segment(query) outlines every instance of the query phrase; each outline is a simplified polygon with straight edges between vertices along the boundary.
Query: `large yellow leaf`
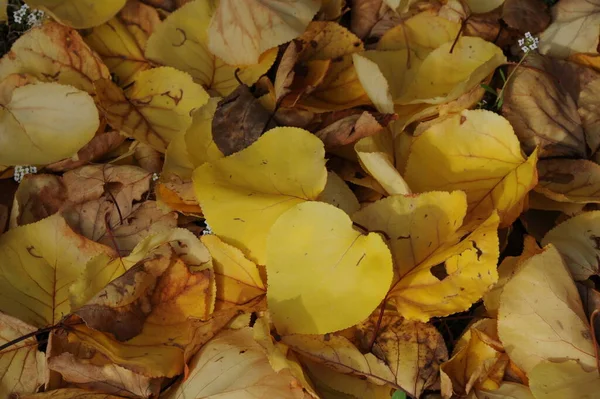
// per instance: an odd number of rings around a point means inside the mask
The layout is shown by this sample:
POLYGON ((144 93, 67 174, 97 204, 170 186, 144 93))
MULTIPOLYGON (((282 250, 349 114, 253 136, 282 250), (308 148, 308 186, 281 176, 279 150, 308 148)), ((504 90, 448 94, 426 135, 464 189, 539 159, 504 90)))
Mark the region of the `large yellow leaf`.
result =
MULTIPOLYGON (((0 396, 4 398, 11 397, 11 394, 27 394, 36 392, 39 387, 45 383, 48 372, 44 354, 38 350, 38 341, 34 336, 22 341, 0 351, 0 396)), ((0 345, 1 345, 30 333, 35 332, 36 328, 25 323, 16 318, 0 313, 0 345)))
POLYGON ((100 105, 108 121, 114 128, 119 129, 129 136, 147 144, 163 153, 172 139, 181 133, 185 132, 192 122, 192 111, 207 103, 209 96, 203 88, 195 83, 188 74, 169 67, 161 67, 137 73, 133 84, 123 91, 108 79, 103 79, 95 82, 100 105))
POLYGON ((497 232, 498 218, 495 213, 472 232, 473 227, 461 227, 466 210, 465 196, 463 192, 444 193, 440 191, 411 196, 392 196, 365 207, 352 216, 354 221, 368 230, 384 233, 389 243, 399 281, 394 284, 389 295, 401 315, 409 319, 425 321, 432 317, 442 316, 466 310, 497 282, 496 264, 499 254, 497 232))
POLYGON ((263 348, 253 338, 252 328, 247 327, 239 330, 226 330, 219 334, 201 349, 194 357, 189 366, 190 370, 187 378, 184 382, 180 382, 165 395, 165 399, 188 398, 217 398, 222 399, 259 398, 298 399, 306 398, 302 387, 298 382, 288 371, 275 372, 271 366, 263 348))
POLYGON ((446 42, 427 54, 422 61, 414 50, 409 47, 390 52, 382 51, 369 51, 358 55, 368 58, 372 63, 363 63, 365 68, 357 69, 361 82, 374 104, 381 103, 383 94, 387 91, 395 104, 400 105, 425 103, 430 104, 439 104, 455 100, 475 87, 505 61, 502 50, 493 44, 477 37, 463 37, 457 41, 452 52, 449 51, 454 42, 446 42), (377 81, 372 79, 377 75, 377 81), (371 87, 374 82, 377 86, 371 87))
MULTIPOLYGON (((208 90, 213 90, 224 97, 229 94, 240 84, 236 78, 236 67, 227 64, 208 49, 208 37, 207 30, 217 3, 211 0, 196 0, 186 4, 176 11, 168 16, 149 39, 146 49, 146 56, 152 60, 178 69, 187 72, 193 77, 194 81, 202 85, 208 90)), ((252 85, 269 69, 275 60, 277 53, 276 48, 262 54, 256 62, 241 68, 237 74, 239 79, 247 85, 252 85)))
POLYGON ((509 382, 503 382, 498 389, 490 390, 476 390, 474 393, 474 399, 535 399, 530 390, 526 385, 522 385, 517 383, 509 382))
POLYGON ((560 224, 545 235, 542 241, 543 245, 551 244, 554 245, 563 258, 574 279, 581 281, 586 280, 589 276, 600 274, 600 211, 594 211, 590 212, 585 212, 575 216, 560 224))
POLYGON ((122 399, 122 397, 112 395, 108 395, 104 393, 93 392, 88 390, 75 388, 64 388, 42 393, 27 395, 23 395, 18 398, 21 399, 122 399))
POLYGON ((500 298, 500 307, 498 313, 498 333, 507 353, 515 364, 528 373, 538 364, 545 360, 558 361, 572 359, 587 367, 595 367, 596 363, 591 335, 579 295, 574 283, 559 253, 553 246, 549 245, 540 253, 529 258, 505 286, 500 298))
POLYGON ((600 380, 597 369, 591 370, 586 370, 574 361, 568 361, 560 363, 545 361, 533 368, 529 374, 529 382, 532 393, 536 399, 561 399, 566 398, 589 399, 596 398, 600 389, 600 380))
POLYGON ((125 6, 126 0, 103 0, 100 2, 93 0, 26 0, 30 6, 43 10, 62 23, 78 29, 88 28, 102 24, 114 16, 119 10, 125 6))
POLYGON ((10 51, 0 61, 0 79, 4 79, 9 75, 15 73, 26 73, 31 74, 42 80, 58 81, 63 84, 68 84, 90 93, 94 93, 93 81, 103 78, 110 78, 109 70, 98 56, 88 46, 83 40, 77 31, 54 22, 50 22, 39 27, 29 30, 15 42, 10 51), (76 58, 72 57, 75 52, 78 56, 76 58))
POLYGON ((555 57, 565 58, 576 53, 597 53, 597 47, 599 43, 598 27, 600 24, 600 1, 596 0, 563 0, 552 8, 553 23, 540 35, 540 52, 551 55, 555 57))
POLYGON ((85 42, 99 54, 110 70, 115 76, 118 83, 123 86, 133 82, 135 73, 152 68, 151 63, 144 57, 144 51, 148 37, 160 23, 160 18, 158 13, 155 9, 137 1, 130 1, 121 11, 118 15, 105 23, 83 33, 85 42))
POLYGON ((244 257, 243 253, 238 249, 221 241, 216 235, 206 235, 201 238, 201 242, 206 246, 212 257, 217 293, 215 310, 226 308, 233 306, 245 304, 265 294, 266 290, 257 267, 254 263, 244 257))
POLYGON ((488 217, 493 210, 497 210, 501 220, 501 226, 508 226, 523 212, 525 195, 535 186, 537 179, 536 165, 537 157, 535 151, 527 160, 522 156, 519 142, 511 126, 506 119, 489 111, 477 110, 472 111, 466 110, 432 126, 415 139, 411 147, 405 178, 410 187, 417 192, 436 190, 464 190, 467 195, 469 219, 488 217))
POLYGON ((323 334, 347 328, 365 319, 379 304, 387 292, 392 280, 392 261, 389 251, 381 237, 373 233, 365 236, 353 229, 351 220, 343 211, 331 205, 317 202, 307 202, 296 205, 279 217, 270 230, 267 242, 267 264, 268 283, 267 298, 273 321, 279 332, 283 334, 297 333, 314 334, 323 334))
POLYGON ((0 311, 16 317, 37 327, 53 325, 70 312, 69 289, 83 270, 85 263, 93 257, 102 254, 113 255, 113 251, 109 248, 86 239, 70 229, 63 218, 58 215, 54 215, 39 222, 13 229, 0 236, 0 299, 0 311))
POLYGON ((71 157, 89 141, 93 138, 99 126, 98 110, 89 94, 73 87, 54 83, 39 83, 23 86, 15 89, 9 102, 2 105, 0 112, 0 163, 11 165, 36 164, 47 164, 71 157))
POLYGON ((316 199, 326 185, 327 173, 325 167, 323 142, 307 131, 301 129, 287 127, 271 129, 246 149, 224 158, 206 163, 194 171, 193 178, 195 192, 204 213, 213 231, 226 242, 245 251, 248 257, 256 263, 264 265, 266 260, 266 238, 270 228, 277 218, 287 210, 304 201, 316 199))
POLYGON ((260 54, 267 50, 289 41, 301 35, 319 9, 321 4, 320 0, 248 0, 241 2, 234 0, 221 0, 212 17, 208 30, 208 47, 212 53, 231 65, 246 65, 258 63, 260 54))

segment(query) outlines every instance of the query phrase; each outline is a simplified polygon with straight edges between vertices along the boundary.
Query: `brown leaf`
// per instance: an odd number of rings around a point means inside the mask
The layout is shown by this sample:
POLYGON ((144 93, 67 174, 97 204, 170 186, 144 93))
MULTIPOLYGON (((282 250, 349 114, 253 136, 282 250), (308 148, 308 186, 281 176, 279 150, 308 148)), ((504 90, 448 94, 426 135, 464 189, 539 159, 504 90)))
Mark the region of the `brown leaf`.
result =
POLYGON ((19 186, 13 179, 1 179, 0 182, 0 234, 2 234, 8 227, 9 218, 13 201, 14 201, 14 196, 19 186))
POLYGON ((95 135, 93 139, 80 149, 74 157, 51 164, 46 167, 49 171, 58 172, 64 172, 88 164, 97 160, 106 154, 116 149, 127 139, 117 131, 102 132, 95 135))
POLYGON ((502 10, 502 18, 508 26, 521 32, 528 32, 535 34, 543 31, 547 28, 551 21, 549 9, 546 3, 542 0, 505 0, 502 10))
POLYGON ((581 159, 577 160, 571 159, 550 159, 540 161, 537 165, 539 177, 538 185, 534 190, 543 194, 554 201, 578 203, 600 203, 600 165, 590 161, 581 159))
MULTIPOLYGON (((575 282, 582 301, 584 310, 589 320, 591 317, 593 312, 597 310, 600 311, 600 292, 593 288, 592 288, 585 282, 575 282)), ((594 330, 597 342, 600 342, 600 315, 596 314, 594 318, 594 330)))
POLYGON ((54 214, 60 210, 67 200, 67 190, 61 178, 53 175, 38 174, 25 176, 15 193, 10 223, 11 228, 36 222, 54 214))
POLYGON ((464 35, 469 36, 476 36, 492 42, 500 47, 502 47, 513 44, 521 34, 512 29, 506 27, 501 24, 502 10, 503 9, 499 8, 486 13, 470 15, 465 24, 464 35))
POLYGON ((85 345, 80 342, 69 342, 67 334, 63 331, 54 331, 50 334, 47 352, 48 365, 51 370, 60 374, 61 378, 72 386, 121 396, 134 398, 141 397, 145 398, 157 396, 160 390, 160 379, 146 377, 114 364, 107 358, 92 348, 85 345))
POLYGON ((354 0, 351 9, 351 31, 355 33, 359 37, 363 39, 368 36, 371 30, 380 19, 381 19, 382 11, 387 9, 387 7, 382 0, 354 0))
POLYGON ((597 153, 600 148, 600 96, 597 95, 600 91, 600 77, 596 74, 596 78, 584 86, 583 90, 580 93, 578 100, 578 109, 586 135, 588 145, 593 153, 597 153))
POLYGON ((539 146, 539 157, 543 158, 560 156, 567 157, 586 157, 586 144, 581 119, 577 111, 576 101, 564 79, 563 62, 532 53, 523 64, 514 72, 513 77, 506 85, 502 110, 503 115, 510 121, 525 151, 529 154, 539 146))
POLYGON ((223 154, 227 156, 242 150, 247 147, 259 138, 263 132, 271 128, 276 127, 275 121, 271 118, 269 113, 252 94, 247 86, 241 84, 236 90, 219 102, 212 123, 212 131, 213 139, 223 154))
POLYGON ((325 144, 326 149, 332 148, 354 143, 362 138, 371 136, 383 130, 389 123, 395 119, 395 114, 378 114, 374 115, 367 111, 343 118, 317 131, 315 135, 321 139, 325 144))
POLYGON ((138 143, 134 151, 134 158, 139 166, 151 173, 160 173, 163 167, 163 158, 162 154, 148 145, 143 143, 138 143))
POLYGON ((411 395, 419 397, 425 389, 439 389, 439 370, 440 364, 448 360, 448 353, 442 336, 432 325, 416 321, 406 320, 393 312, 385 312, 379 324, 380 309, 377 309, 368 320, 358 325, 357 332, 363 350, 370 350, 369 345, 374 342, 372 351, 377 357, 385 362, 395 376, 397 383, 411 395), (377 334, 373 342, 373 333, 377 334))

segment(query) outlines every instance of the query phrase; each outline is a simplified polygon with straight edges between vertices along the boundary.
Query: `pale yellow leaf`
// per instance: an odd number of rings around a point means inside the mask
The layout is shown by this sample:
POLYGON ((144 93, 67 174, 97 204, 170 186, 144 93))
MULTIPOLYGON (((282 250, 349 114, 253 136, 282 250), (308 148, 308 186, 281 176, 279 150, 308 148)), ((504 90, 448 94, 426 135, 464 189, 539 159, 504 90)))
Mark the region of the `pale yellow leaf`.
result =
POLYGON ((529 374, 531 392, 536 399, 561 399, 566 398, 589 399, 596 398, 600 389, 600 379, 597 369, 589 370, 584 370, 576 361, 568 361, 560 363, 545 361, 533 368, 529 374))
POLYGON ((63 24, 79 29, 88 28, 102 24, 114 16, 119 10, 125 6, 126 0, 103 0, 99 2, 95 0, 27 0, 27 3, 34 8, 41 9, 63 24))

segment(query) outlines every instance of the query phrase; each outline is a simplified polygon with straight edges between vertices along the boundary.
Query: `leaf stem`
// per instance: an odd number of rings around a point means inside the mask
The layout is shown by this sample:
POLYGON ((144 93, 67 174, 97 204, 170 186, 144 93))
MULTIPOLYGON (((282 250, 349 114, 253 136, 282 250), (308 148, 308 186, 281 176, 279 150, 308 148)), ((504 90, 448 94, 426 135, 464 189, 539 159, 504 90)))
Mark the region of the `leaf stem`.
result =
POLYGON ((25 340, 37 336, 35 335, 46 333, 59 328, 62 327, 62 323, 37 330, 24 335, 17 338, 13 340, 0 345, 0 353, 6 349, 21 342, 25 340))

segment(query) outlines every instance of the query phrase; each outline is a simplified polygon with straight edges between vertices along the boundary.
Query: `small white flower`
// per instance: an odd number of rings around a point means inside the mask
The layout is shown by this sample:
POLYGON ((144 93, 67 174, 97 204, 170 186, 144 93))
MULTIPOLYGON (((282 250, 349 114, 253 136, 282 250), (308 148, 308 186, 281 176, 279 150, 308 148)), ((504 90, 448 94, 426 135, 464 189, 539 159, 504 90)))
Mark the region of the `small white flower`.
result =
POLYGON ((201 234, 204 235, 214 234, 211 228, 206 220, 205 219, 205 224, 206 226, 204 230, 203 230, 201 234))
POLYGON ((37 172, 37 168, 34 166, 15 166, 14 170, 13 175, 14 180, 19 183, 21 182, 25 175, 38 173, 37 172))
POLYGON ((532 36, 530 32, 526 32, 528 33, 525 33, 525 37, 521 39, 518 39, 518 45, 520 46, 521 50, 527 53, 530 51, 536 50, 538 47, 539 42, 539 38, 535 37, 532 36))
POLYGON ((152 177, 152 181, 156 181, 159 180, 160 176, 158 173, 153 173, 151 179, 152 177))

